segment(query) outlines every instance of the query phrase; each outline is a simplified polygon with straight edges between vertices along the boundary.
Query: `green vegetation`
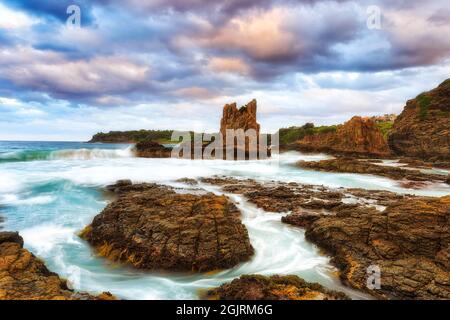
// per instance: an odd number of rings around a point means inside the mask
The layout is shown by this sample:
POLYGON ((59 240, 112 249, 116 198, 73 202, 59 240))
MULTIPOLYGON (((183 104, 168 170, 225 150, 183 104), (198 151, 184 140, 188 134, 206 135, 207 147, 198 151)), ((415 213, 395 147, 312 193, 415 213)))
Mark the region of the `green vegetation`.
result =
MULTIPOLYGON (((157 142, 161 144, 170 144, 179 143, 181 141, 171 141, 173 130, 135 130, 133 131, 111 131, 107 133, 102 133, 102 132, 95 134, 89 142, 93 143, 97 142, 106 143, 137 143, 143 141, 152 141, 157 142)), ((194 136, 194 131, 189 131, 192 137, 194 136)))
POLYGON ((381 132, 382 133, 384 138, 387 139, 388 136, 393 127, 394 122, 392 121, 377 121, 376 124, 378 128, 381 132))
POLYGON ((424 93, 423 93, 416 97, 419 107, 419 116, 420 120, 424 120, 427 118, 429 105, 431 104, 431 97, 428 96, 424 93))
POLYGON ((98 133, 93 136, 90 142, 118 143, 133 143, 145 140, 151 140, 156 141, 162 143, 169 143, 171 139, 172 131, 170 130, 137 130, 133 131, 111 131, 107 133, 98 133))
POLYGON ((323 126, 315 127, 313 123, 307 123, 300 127, 296 126, 285 128, 280 129, 280 144, 283 145, 289 144, 301 139, 309 135, 318 134, 322 134, 331 132, 335 132, 337 129, 337 125, 327 126, 323 126))

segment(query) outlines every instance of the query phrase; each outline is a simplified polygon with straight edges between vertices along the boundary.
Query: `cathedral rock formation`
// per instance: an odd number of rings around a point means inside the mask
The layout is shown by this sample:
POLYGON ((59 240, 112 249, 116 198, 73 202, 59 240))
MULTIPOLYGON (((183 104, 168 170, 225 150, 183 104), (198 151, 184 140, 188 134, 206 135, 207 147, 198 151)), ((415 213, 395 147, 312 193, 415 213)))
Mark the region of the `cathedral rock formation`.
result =
POLYGON ((344 124, 339 126, 335 132, 320 133, 306 136, 296 143, 299 150, 310 151, 327 152, 339 154, 360 155, 381 157, 390 155, 390 150, 381 132, 377 127, 375 123, 372 119, 355 116, 344 124))
POLYGON ((240 150, 245 154, 245 159, 249 160, 255 156, 259 158, 263 157, 270 156, 270 150, 259 150, 261 154, 257 155, 260 142, 260 125, 256 122, 257 103, 255 99, 244 106, 238 109, 236 103, 228 104, 223 107, 223 116, 221 120, 220 132, 223 138, 224 149, 233 138, 227 137, 227 130, 235 130, 242 129, 243 133, 238 131, 233 133, 234 135, 238 136, 245 133, 245 147, 243 148, 239 144, 244 142, 236 137, 233 144, 234 148, 234 159, 237 159, 240 150), (256 141, 252 141, 252 135, 255 134, 256 141), (248 131, 249 130, 254 130, 254 132, 248 131))
POLYGON ((221 120, 221 125, 220 130, 221 134, 225 137, 227 129, 242 129, 245 131, 253 128, 258 136, 260 132, 260 125, 256 122, 257 102, 255 99, 239 109, 238 110, 236 103, 228 104, 224 106, 223 112, 223 116, 221 120))
POLYGON ((403 111, 394 123, 393 129, 388 138, 389 144, 394 153, 400 155, 434 161, 439 160, 450 161, 450 79, 447 79, 436 88, 430 91, 421 94, 414 99, 408 101, 403 111))

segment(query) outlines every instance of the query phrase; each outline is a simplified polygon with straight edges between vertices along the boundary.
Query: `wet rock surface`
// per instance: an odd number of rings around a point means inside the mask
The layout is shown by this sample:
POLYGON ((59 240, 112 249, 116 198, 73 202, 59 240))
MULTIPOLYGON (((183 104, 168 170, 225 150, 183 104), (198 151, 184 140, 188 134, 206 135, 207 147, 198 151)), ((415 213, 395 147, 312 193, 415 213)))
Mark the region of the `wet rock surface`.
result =
POLYGON ((184 271, 206 271, 229 268, 249 259, 253 253, 246 228, 240 221, 241 213, 226 197, 209 194, 178 194, 172 188, 154 184, 131 184, 127 181, 122 181, 108 188, 117 194, 117 199, 106 207, 80 235, 95 247, 100 255, 114 261, 126 262, 137 268, 148 269, 160 269, 184 271))
POLYGON ((297 162, 297 166, 301 168, 321 171, 334 172, 368 174, 378 175, 381 176, 396 180, 407 180, 419 183, 407 185, 410 187, 420 186, 427 182, 446 182, 446 178, 444 175, 424 173, 418 170, 407 169, 396 167, 374 164, 366 161, 362 161, 355 159, 340 158, 334 159, 308 162, 304 161, 297 162))
POLYGON ((315 283, 309 283, 299 277, 291 275, 287 276, 281 276, 277 275, 268 277, 259 275, 245 275, 217 288, 208 291, 204 298, 208 299, 231 300, 344 300, 349 299, 344 293, 328 290, 319 284, 315 283))
POLYGON ((81 292, 76 292, 70 289, 65 280, 61 279, 56 273, 49 271, 43 262, 26 249, 23 248, 23 238, 16 232, 0 232, 0 300, 111 300, 116 299, 109 293, 103 293, 97 296, 81 292))
POLYGON ((419 168, 430 169, 434 167, 437 168, 445 169, 450 170, 450 162, 446 161, 433 161, 435 162, 426 161, 415 158, 412 158, 404 157, 399 159, 398 163, 403 164, 405 164, 412 167, 419 168))
POLYGON ((450 299, 450 229, 450 196, 440 198, 416 198, 400 200, 391 204, 382 213, 374 209, 360 208, 339 210, 335 215, 322 215, 313 217, 299 213, 289 215, 283 218, 283 222, 306 228, 306 238, 319 246, 333 256, 333 263, 342 271, 341 278, 344 282, 353 287, 383 298, 418 299, 450 299), (367 290, 367 270, 368 266, 377 266, 381 273, 381 288, 377 290, 367 290))
POLYGON ((327 213, 344 208, 351 208, 361 206, 368 207, 378 205, 383 206, 399 199, 407 199, 414 196, 398 194, 392 192, 379 190, 369 190, 352 188, 350 189, 339 188, 333 189, 320 186, 316 186, 292 182, 288 183, 278 182, 272 181, 258 182, 254 180, 241 180, 225 177, 213 177, 209 178, 202 178, 201 182, 218 186, 224 191, 229 193, 242 194, 249 202, 266 211, 271 212, 302 212, 309 211, 313 214, 321 213, 327 213))
POLYGON ((380 298, 409 299, 450 299, 450 196, 439 198, 421 197, 374 190, 340 188, 336 189, 292 183, 266 182, 260 183, 253 180, 241 180, 222 177, 202 179, 202 182, 216 185, 225 191, 244 195, 248 201, 265 210, 275 212, 289 212, 282 218, 283 222, 306 229, 306 238, 317 245, 332 257, 331 261, 340 271, 340 278, 345 284, 380 298), (368 290, 367 283, 369 266, 377 266, 381 273, 381 288, 377 290, 368 290))

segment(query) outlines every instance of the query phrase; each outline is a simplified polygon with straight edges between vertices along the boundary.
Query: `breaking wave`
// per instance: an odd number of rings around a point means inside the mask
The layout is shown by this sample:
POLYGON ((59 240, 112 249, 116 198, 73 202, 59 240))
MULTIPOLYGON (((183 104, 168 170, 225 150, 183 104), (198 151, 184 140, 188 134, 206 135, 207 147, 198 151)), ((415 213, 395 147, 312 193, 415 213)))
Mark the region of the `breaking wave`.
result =
POLYGON ((53 150, 26 150, 14 152, 0 153, 0 163, 5 162, 21 162, 45 160, 81 160, 102 159, 125 158, 129 158, 134 156, 134 154, 131 146, 125 149, 89 149, 85 148, 81 149, 53 150))

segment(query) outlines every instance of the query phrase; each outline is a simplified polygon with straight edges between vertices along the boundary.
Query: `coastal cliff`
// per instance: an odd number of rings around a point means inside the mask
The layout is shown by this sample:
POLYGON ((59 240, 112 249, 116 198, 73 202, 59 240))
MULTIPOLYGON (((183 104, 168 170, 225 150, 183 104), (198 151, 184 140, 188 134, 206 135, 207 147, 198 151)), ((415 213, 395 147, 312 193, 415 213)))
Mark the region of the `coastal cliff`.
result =
POLYGON ((396 155, 412 157, 432 161, 450 161, 450 79, 447 79, 436 88, 430 91, 422 93, 414 99, 408 101, 403 111, 399 116, 394 123, 393 129, 388 138, 389 146, 396 155))
POLYGON ((318 152, 327 152, 337 154, 354 155, 367 156, 386 157, 390 155, 390 151, 386 141, 373 119, 356 116, 342 125, 337 126, 336 130, 323 133, 316 133, 311 135, 307 135, 295 143, 293 147, 300 150, 318 152))

